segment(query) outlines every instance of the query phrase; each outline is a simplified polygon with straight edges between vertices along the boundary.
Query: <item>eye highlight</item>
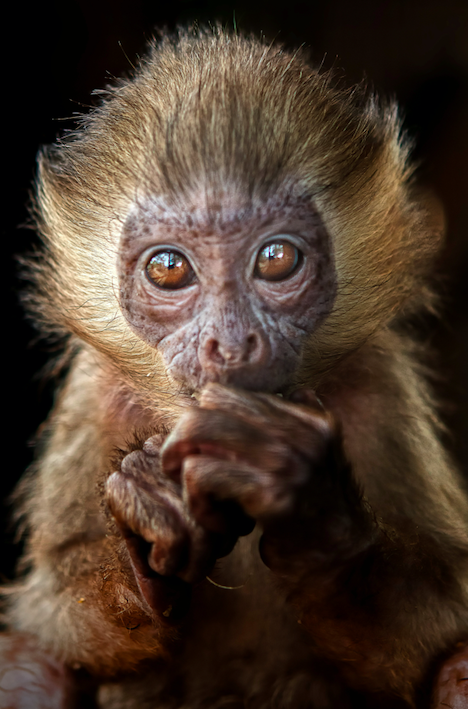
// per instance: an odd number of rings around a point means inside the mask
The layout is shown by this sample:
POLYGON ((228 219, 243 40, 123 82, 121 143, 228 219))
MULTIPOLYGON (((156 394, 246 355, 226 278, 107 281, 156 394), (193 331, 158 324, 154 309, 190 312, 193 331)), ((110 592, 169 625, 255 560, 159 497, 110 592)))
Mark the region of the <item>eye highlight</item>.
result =
POLYGON ((271 281, 280 281, 286 279, 294 273, 302 260, 302 254, 290 241, 280 239, 266 244, 261 250, 258 255, 255 267, 255 276, 264 280, 271 281))
POLYGON ((173 290, 182 288, 190 285, 195 277, 194 272, 187 258, 177 251, 168 249, 153 254, 146 266, 146 275, 151 282, 160 288, 173 290))

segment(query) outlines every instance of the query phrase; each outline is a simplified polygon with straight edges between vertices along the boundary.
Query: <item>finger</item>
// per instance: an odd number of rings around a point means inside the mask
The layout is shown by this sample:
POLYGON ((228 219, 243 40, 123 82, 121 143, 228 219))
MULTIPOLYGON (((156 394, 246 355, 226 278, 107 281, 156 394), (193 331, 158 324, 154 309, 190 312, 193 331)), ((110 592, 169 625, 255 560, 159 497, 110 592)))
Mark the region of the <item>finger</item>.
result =
MULTIPOLYGON (((134 479, 119 472, 115 472, 108 479, 106 483, 106 499, 109 507, 117 522, 128 528, 134 533, 144 536, 149 541, 153 541, 154 534, 159 534, 162 528, 176 529, 179 519, 183 518, 184 514, 182 502, 164 482, 160 485, 147 489, 134 479)), ((169 484, 173 481, 167 481, 169 484)))
POLYGON ((127 541, 131 564, 137 584, 143 597, 149 606, 161 619, 169 623, 177 622, 186 615, 189 607, 191 591, 190 585, 174 575, 159 575, 144 562, 144 556, 138 545, 142 542, 141 538, 134 537, 127 541), (137 546, 133 547, 131 542, 135 542, 137 546))
POLYGON ((168 494, 163 495, 157 490, 146 490, 138 486, 133 479, 115 472, 108 480, 106 487, 108 505, 122 534, 126 541, 131 555, 136 554, 156 572, 162 575, 171 575, 184 565, 188 540, 187 525, 182 500, 168 494))
POLYGON ((215 383, 209 383, 200 395, 199 404, 201 408, 218 410, 236 414, 261 426, 272 422, 272 419, 279 424, 284 424, 284 418, 296 420, 294 425, 303 424, 321 429, 325 435, 332 425, 333 419, 331 413, 326 411, 323 405, 313 390, 305 388, 295 390, 288 399, 275 395, 234 389, 215 383))
POLYGON ((203 455, 227 461, 243 462, 269 473, 288 467, 292 456, 299 454, 311 463, 321 460, 333 437, 334 429, 322 415, 313 418, 309 415, 307 425, 299 419, 284 416, 278 421, 271 417, 264 422, 246 420, 238 415, 238 411, 226 411, 197 409, 185 414, 180 420, 166 441, 161 452, 161 464, 164 473, 179 482, 184 458, 191 455, 203 455))
POLYGON ((259 426, 258 422, 253 423, 231 412, 197 409, 189 412, 182 417, 166 441, 161 451, 161 463, 164 473, 179 481, 183 459, 191 455, 205 455, 224 460, 242 460, 269 470, 276 469, 278 460, 288 457, 289 447, 286 442, 279 437, 272 434, 268 426, 259 426))
POLYGON ((239 535, 251 531, 251 524, 247 524, 246 531, 241 526, 247 522, 233 508, 226 513, 226 507, 220 504, 227 501, 236 502, 248 517, 256 519, 272 515, 283 515, 292 508, 297 492, 297 488, 307 480, 308 474, 306 466, 295 463, 283 471, 283 475, 270 475, 263 470, 240 461, 221 461, 205 456, 199 455, 186 458, 183 467, 183 496, 192 515, 201 526, 214 531, 225 532, 232 528, 239 535))
POLYGON ((308 457, 316 459, 322 455, 323 449, 336 435, 336 426, 333 415, 325 409, 313 390, 309 389, 298 389, 292 395, 292 401, 271 394, 247 392, 242 390, 231 389, 218 384, 209 384, 203 391, 199 401, 201 409, 224 411, 228 415, 241 417, 259 431, 268 431, 271 438, 281 440, 308 457))

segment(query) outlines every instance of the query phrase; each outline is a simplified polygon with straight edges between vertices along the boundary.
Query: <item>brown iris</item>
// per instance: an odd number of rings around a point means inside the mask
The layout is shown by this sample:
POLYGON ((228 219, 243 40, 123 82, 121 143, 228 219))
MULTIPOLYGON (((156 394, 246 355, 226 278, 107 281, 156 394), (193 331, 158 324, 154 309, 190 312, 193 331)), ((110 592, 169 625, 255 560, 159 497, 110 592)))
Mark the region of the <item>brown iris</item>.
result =
POLYGON ((194 277, 194 272, 187 258, 177 251, 167 249, 154 254, 149 261, 146 267, 146 273, 151 282, 161 288, 168 289, 177 289, 182 288, 190 284, 194 277))
POLYGON ((255 275, 259 278, 270 281, 279 281, 288 278, 296 270, 301 258, 301 254, 297 248, 290 242, 283 240, 279 240, 266 244, 259 253, 255 268, 255 275))

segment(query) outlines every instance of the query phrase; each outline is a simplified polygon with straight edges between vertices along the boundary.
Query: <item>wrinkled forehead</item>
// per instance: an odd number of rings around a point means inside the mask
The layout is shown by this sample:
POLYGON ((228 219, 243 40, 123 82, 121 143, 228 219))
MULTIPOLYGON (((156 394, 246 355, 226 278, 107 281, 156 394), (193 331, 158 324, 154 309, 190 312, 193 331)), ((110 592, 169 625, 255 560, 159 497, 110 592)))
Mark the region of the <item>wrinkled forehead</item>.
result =
POLYGON ((140 194, 129 212, 126 222, 126 229, 150 229, 154 225, 159 224, 181 229, 226 232, 240 229, 252 222, 259 228, 272 222, 291 222, 301 220, 317 224, 321 222, 314 200, 313 194, 300 189, 299 185, 284 188, 259 200, 237 184, 226 184, 218 189, 204 188, 175 196, 171 194, 140 194))
POLYGON ((229 248, 232 259, 236 253, 258 249, 261 243, 275 235, 296 235, 317 252, 331 254, 332 246, 328 232, 310 196, 306 195, 277 194, 262 202, 254 202, 235 192, 227 191, 224 196, 218 195, 216 201, 203 192, 193 193, 188 201, 180 200, 176 203, 159 195, 153 195, 141 198, 135 203, 123 225, 120 237, 119 253, 124 260, 132 263, 145 250, 161 244, 172 245, 176 244, 188 251, 209 248, 229 248))

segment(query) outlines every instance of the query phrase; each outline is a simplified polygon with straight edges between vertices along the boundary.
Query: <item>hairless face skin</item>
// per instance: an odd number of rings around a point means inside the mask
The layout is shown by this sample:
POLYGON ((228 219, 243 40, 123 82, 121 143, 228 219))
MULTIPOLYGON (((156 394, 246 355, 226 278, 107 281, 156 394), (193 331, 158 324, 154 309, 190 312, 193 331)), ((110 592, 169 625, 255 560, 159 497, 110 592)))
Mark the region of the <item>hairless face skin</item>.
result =
POLYGON ((196 208, 187 214, 174 213, 153 201, 138 204, 125 223, 119 255, 121 302, 126 318, 136 334, 160 351, 171 376, 192 393, 212 381, 250 389, 279 392, 289 384, 298 366, 304 340, 314 331, 332 308, 336 289, 336 279, 330 241, 321 219, 310 203, 290 200, 287 209, 276 200, 254 208, 239 205, 228 210, 196 208))

